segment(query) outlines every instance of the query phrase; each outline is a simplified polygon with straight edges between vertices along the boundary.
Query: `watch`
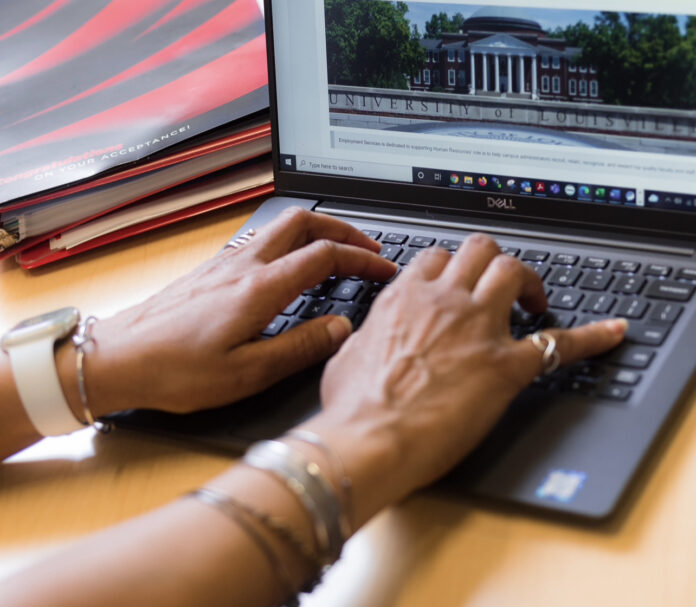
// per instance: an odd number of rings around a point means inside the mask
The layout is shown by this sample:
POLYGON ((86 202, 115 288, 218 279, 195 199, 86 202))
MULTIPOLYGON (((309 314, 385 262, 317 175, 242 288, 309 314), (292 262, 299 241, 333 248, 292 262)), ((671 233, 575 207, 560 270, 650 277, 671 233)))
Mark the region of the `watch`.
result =
POLYGON ((56 436, 70 433, 85 427, 74 415, 64 395, 57 372, 54 353, 55 342, 69 335, 76 327, 80 318, 79 311, 73 307, 67 307, 25 320, 4 334, 0 342, 0 346, 9 356, 15 383, 22 403, 29 418, 36 429, 42 436, 56 436))

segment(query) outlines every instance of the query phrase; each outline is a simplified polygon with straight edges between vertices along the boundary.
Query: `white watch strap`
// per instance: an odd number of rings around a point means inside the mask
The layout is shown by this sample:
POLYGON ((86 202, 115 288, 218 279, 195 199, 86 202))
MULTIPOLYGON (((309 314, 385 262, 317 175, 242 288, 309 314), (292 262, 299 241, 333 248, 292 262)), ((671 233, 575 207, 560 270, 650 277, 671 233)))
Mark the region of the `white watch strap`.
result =
POLYGON ((84 425, 76 419, 65 398, 57 373, 54 352, 54 337, 16 345, 8 349, 12 369, 19 396, 30 420, 39 433, 44 436, 56 436, 68 434, 84 427, 84 425))

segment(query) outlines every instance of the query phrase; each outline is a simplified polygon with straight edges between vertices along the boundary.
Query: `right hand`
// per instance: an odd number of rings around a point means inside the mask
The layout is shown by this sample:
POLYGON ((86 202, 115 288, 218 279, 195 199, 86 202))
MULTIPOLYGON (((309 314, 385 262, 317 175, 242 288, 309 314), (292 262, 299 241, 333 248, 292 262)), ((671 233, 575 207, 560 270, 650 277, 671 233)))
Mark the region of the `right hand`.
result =
MULTIPOLYGON (((364 474, 370 491, 363 490, 363 516, 368 517, 377 509, 441 477, 477 445, 499 419, 511 401, 542 371, 541 353, 527 340, 514 340, 510 330, 510 313, 515 300, 532 313, 542 313, 548 305, 541 280, 530 268, 513 258, 502 254, 493 240, 485 235, 473 235, 452 256, 445 250, 434 248, 423 251, 391 286, 377 298, 361 330, 351 336, 325 368, 321 390, 325 411, 313 424, 352 467, 356 478, 356 500, 360 499, 360 477, 364 474), (380 458, 369 458, 370 450, 380 458)), ((583 359, 616 346, 623 339, 626 321, 612 320, 567 330, 548 330, 558 341, 558 351, 564 364, 583 359)))

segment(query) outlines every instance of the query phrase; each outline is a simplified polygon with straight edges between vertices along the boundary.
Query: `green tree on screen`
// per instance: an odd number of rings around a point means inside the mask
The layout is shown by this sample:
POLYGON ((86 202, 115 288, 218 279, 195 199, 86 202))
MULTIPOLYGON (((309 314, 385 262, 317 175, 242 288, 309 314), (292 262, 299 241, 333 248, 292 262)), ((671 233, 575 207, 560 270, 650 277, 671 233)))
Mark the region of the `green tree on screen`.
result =
POLYGON ((450 18, 444 11, 437 14, 433 14, 431 18, 425 25, 426 32, 424 36, 426 38, 437 39, 442 38, 442 32, 455 33, 461 30, 466 19, 461 13, 457 13, 450 18))
POLYGON ((696 18, 690 16, 684 32, 675 16, 632 13, 602 12, 596 19, 593 28, 582 22, 551 32, 552 36, 565 38, 570 45, 580 47, 582 52, 579 62, 585 65, 601 66, 597 74, 604 103, 660 108, 696 109, 696 18))
POLYGON ((358 86, 407 89, 407 78, 420 70, 425 58, 425 52, 419 41, 420 37, 407 18, 408 6, 403 2, 387 2, 383 0, 325 0, 325 9, 328 74, 330 84, 344 84, 358 86))

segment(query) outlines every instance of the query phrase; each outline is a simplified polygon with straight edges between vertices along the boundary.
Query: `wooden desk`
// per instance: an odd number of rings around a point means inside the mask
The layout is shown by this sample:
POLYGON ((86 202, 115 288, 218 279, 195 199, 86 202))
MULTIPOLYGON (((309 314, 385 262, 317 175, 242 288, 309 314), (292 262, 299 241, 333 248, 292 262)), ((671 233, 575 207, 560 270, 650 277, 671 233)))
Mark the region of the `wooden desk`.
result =
MULTIPOLYGON (((527 515, 511 510, 496 510, 424 493, 380 515, 348 544, 343 560, 328 574, 325 584, 303 602, 306 607, 485 607, 690 606, 696 603, 696 432, 696 392, 629 499, 629 508, 612 522, 598 527, 583 527, 527 515)), ((121 431, 103 438, 86 429, 66 438, 45 440, 0 466, 0 578, 22 564, 96 530, 159 505, 207 480, 230 464, 229 458, 178 444, 121 431)), ((88 254, 74 261, 27 274, 7 262, 0 266, 0 332, 26 316, 66 305, 73 305, 103 317, 154 292, 213 253, 234 233, 255 206, 247 204, 88 254)))

